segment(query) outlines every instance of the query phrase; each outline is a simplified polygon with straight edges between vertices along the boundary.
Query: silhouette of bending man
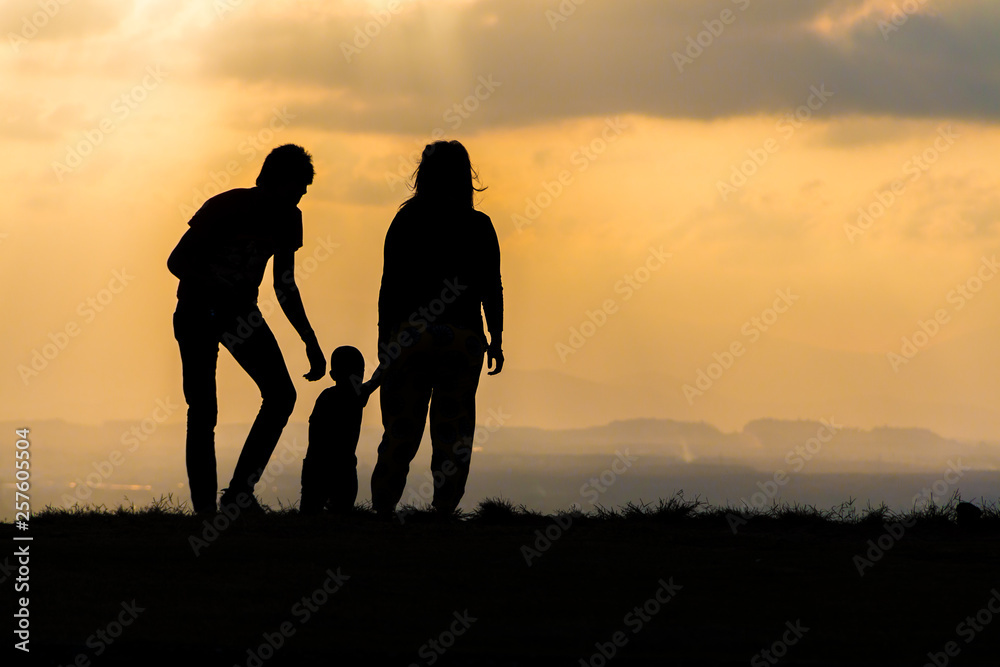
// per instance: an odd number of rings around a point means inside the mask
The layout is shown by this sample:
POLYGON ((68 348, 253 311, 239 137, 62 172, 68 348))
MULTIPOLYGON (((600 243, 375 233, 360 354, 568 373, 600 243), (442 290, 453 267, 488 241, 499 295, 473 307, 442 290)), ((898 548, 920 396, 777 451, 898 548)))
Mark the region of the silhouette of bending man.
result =
POLYGON ((383 272, 378 304, 380 367, 362 390, 372 392, 381 375, 380 402, 384 431, 371 481, 373 507, 380 516, 391 516, 403 493, 409 466, 418 448, 429 412, 432 447, 433 507, 445 516, 455 512, 466 488, 475 428, 475 396, 486 351, 491 376, 501 371, 504 359, 502 351, 503 305, 498 237, 489 216, 474 209, 473 171, 467 151, 458 141, 439 141, 426 146, 416 172, 413 196, 401 205, 385 236, 383 272), (488 346, 483 326, 483 312, 490 335, 488 346))
POLYGON ((187 403, 186 463, 193 508, 198 513, 216 513, 217 477, 214 432, 217 421, 216 368, 220 342, 260 388, 262 404, 242 449, 233 476, 220 501, 225 505, 237 505, 237 511, 256 513, 263 511, 252 493, 293 410, 296 393, 277 342, 257 306, 258 289, 270 257, 274 256, 273 273, 275 294, 283 312, 304 342, 311 370, 303 377, 313 382, 325 374, 325 357, 308 320, 294 279, 294 253, 303 243, 302 215, 297 205, 315 177, 311 157, 302 147, 290 144, 277 147, 266 157, 254 188, 228 190, 206 201, 189 222, 189 228, 168 258, 168 270, 179 279, 178 303, 172 320, 182 362, 184 396, 187 403))

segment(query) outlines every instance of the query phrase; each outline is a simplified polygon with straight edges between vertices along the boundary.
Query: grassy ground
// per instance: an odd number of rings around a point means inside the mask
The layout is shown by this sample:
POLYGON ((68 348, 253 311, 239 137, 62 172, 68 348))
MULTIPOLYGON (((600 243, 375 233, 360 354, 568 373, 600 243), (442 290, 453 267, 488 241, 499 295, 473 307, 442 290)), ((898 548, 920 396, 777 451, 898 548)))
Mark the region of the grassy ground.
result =
MULTIPOLYGON (((457 520, 442 522, 426 511, 410 511, 391 523, 379 522, 363 507, 348 517, 300 517, 292 508, 237 520, 217 518, 218 530, 168 499, 144 508, 47 510, 31 519, 30 602, 34 664, 178 663, 196 658, 198 665, 328 664, 331 658, 354 657, 343 664, 494 665, 708 665, 712 664, 907 665, 1000 665, 1000 615, 987 607, 1000 585, 1000 511, 993 505, 972 525, 956 522, 956 502, 900 516, 880 507, 858 511, 850 503, 830 510, 788 506, 742 514, 678 497, 651 505, 635 504, 583 514, 543 516, 496 498, 457 520)), ((26 534, 2 523, 4 534, 26 534)))

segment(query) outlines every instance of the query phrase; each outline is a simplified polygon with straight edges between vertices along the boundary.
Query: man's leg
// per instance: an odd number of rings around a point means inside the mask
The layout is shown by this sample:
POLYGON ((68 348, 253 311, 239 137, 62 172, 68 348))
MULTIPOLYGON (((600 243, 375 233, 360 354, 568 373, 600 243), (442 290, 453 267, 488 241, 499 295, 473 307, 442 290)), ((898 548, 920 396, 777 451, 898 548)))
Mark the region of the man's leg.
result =
POLYGON ((173 317, 175 337, 178 341, 182 363, 183 391, 187 405, 186 464, 193 509, 199 513, 216 511, 217 469, 214 442, 214 430, 217 420, 216 372, 218 351, 218 340, 216 336, 214 319, 207 307, 203 310, 193 309, 180 304, 173 317))
POLYGON ((410 349, 391 363, 385 374, 380 390, 380 403, 384 433, 378 449, 378 456, 371 480, 372 503, 376 512, 385 515, 394 511, 403 494, 410 463, 417 452, 426 422, 428 406, 431 394, 428 370, 422 362, 420 353, 410 349))
POLYGON ((456 329, 454 341, 447 349, 442 349, 435 360, 435 377, 430 413, 430 432, 432 443, 431 469, 434 480, 434 492, 433 507, 443 514, 451 514, 456 510, 464 494, 470 466, 475 428, 476 403, 475 398, 482 367, 484 352, 477 332, 456 329))
POLYGON ((248 336, 241 338, 225 336, 223 342, 243 369, 247 372, 260 389, 262 400, 260 409, 247 437, 236 466, 229 488, 230 493, 252 492, 263 472, 294 407, 296 393, 278 344, 259 311, 248 313, 245 319, 252 326, 252 331, 248 336))

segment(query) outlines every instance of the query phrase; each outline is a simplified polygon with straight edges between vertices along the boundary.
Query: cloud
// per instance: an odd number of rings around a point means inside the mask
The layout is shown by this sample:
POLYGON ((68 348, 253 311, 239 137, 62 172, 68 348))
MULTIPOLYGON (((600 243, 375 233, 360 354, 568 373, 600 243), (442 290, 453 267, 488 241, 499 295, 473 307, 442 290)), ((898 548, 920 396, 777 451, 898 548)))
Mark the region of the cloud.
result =
POLYGON ((0 136, 7 140, 19 140, 23 141, 42 140, 51 140, 60 136, 52 126, 53 117, 57 120, 64 114, 62 109, 55 113, 44 113, 42 101, 32 98, 24 99, 25 95, 15 95, 0 93, 0 136))
POLYGON ((16 56, 24 46, 33 42, 76 40, 113 31, 123 19, 122 3, 111 0, 94 0, 86 2, 73 2, 69 0, 5 0, 0 10, 0 29, 7 46, 16 56))
POLYGON ((345 13, 344 6, 308 21, 298 17, 261 16, 252 12, 231 16, 198 46, 203 70, 207 76, 298 91, 316 107, 304 120, 324 129, 419 133, 441 126, 444 112, 474 95, 480 76, 492 77, 503 84, 469 116, 465 129, 526 125, 574 117, 630 113, 662 117, 704 119, 785 112, 806 102, 811 86, 824 84, 837 93, 836 102, 823 111, 835 116, 868 115, 993 119, 1000 108, 1000 88, 996 84, 1000 46, 1000 10, 965 0, 945 5, 936 13, 892 14, 892 3, 854 1, 748 0, 667 3, 635 0, 582 4, 557 23, 547 13, 560 5, 522 0, 484 0, 458 4, 403 3, 401 11, 379 22, 368 12, 345 13))

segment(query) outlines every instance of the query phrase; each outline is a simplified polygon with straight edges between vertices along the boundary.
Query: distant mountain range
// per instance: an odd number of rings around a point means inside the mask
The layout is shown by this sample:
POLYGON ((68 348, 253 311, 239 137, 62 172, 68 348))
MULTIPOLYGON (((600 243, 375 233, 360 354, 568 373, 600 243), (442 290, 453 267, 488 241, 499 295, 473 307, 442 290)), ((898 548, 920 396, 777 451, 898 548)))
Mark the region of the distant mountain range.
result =
MULTIPOLYGON (((610 456, 623 447, 638 456, 682 463, 732 464, 767 470, 790 458, 804 458, 804 472, 867 470, 936 470, 946 465, 949 459, 960 457, 963 465, 981 470, 1000 470, 1000 442, 973 443, 947 439, 927 429, 886 427, 862 429, 822 421, 761 419, 749 422, 738 432, 725 432, 708 423, 655 419, 630 419, 589 428, 556 430, 498 425, 486 410, 479 412, 487 420, 477 431, 477 454, 483 458, 511 456, 525 457, 610 456)), ((92 426, 50 420, 30 424, 35 479, 72 477, 85 474, 95 464, 108 459, 117 451, 122 462, 115 466, 135 471, 157 472, 173 468, 183 470, 184 424, 162 424, 115 421, 92 426)), ((226 459, 235 460, 250 424, 222 424, 217 429, 217 448, 222 468, 226 459)), ((287 449, 286 460, 303 458, 308 438, 307 424, 299 422, 287 425, 276 453, 287 449)), ((381 430, 365 426, 358 449, 358 458, 364 463, 373 464, 381 430)), ((8 421, 3 426, 10 432, 24 425, 8 421)))
MULTIPOLYGON (((767 376, 757 367, 735 367, 703 395, 690 402, 683 395, 683 386, 696 378, 669 375, 654 367, 635 369, 618 381, 596 382, 554 370, 526 370, 512 367, 496 378, 482 378, 476 400, 480 409, 501 408, 511 415, 511 424, 559 429, 606 424, 615 420, 653 416, 688 422, 705 421, 727 431, 740 431, 744 425, 764 415, 785 420, 816 419, 832 416, 846 424, 868 428, 885 425, 900 427, 917 424, 953 438, 1000 440, 1000 416, 985 393, 973 391, 974 383, 963 382, 960 370, 941 371, 938 381, 929 386, 926 378, 909 380, 889 372, 883 355, 817 351, 784 342, 779 352, 773 351, 774 358, 753 359, 753 364, 766 364, 767 376), (832 377, 823 368, 837 369, 832 377), (826 361, 815 364, 816 354, 826 361)), ((990 360, 982 360, 975 368, 990 369, 990 360)), ((982 349, 965 340, 972 349, 982 349)))
POLYGON ((927 429, 882 427, 871 429, 852 428, 835 422, 765 419, 750 421, 739 432, 723 432, 708 423, 653 419, 635 419, 613 422, 604 426, 570 430, 548 430, 512 427, 499 429, 487 437, 482 451, 498 454, 594 455, 612 453, 618 448, 629 447, 632 453, 640 456, 672 459, 683 463, 732 464, 767 470, 801 459, 803 472, 895 471, 934 470, 946 468, 949 459, 961 458, 962 465, 981 470, 1000 470, 1000 443, 969 443, 945 438, 927 429))
MULTIPOLYGON (((891 428, 860 429, 817 421, 761 419, 749 422, 738 432, 725 432, 708 423, 653 419, 624 420, 589 428, 557 430, 496 425, 501 413, 480 412, 486 422, 478 430, 468 500, 503 494, 538 508, 566 507, 580 499, 581 483, 612 468, 614 462, 628 456, 632 465, 602 502, 625 502, 637 498, 669 497, 678 489, 699 489, 717 499, 747 497, 779 470, 790 475, 795 483, 781 489, 796 499, 842 502, 849 495, 882 499, 893 485, 892 498, 905 505, 912 495, 956 465, 973 472, 962 478, 963 490, 992 494, 1000 477, 1000 442, 967 443, 944 438, 927 429, 891 428)), ((31 423, 32 508, 92 503, 118 504, 126 497, 139 504, 168 493, 187 500, 183 423, 121 422, 87 426, 52 420, 31 423)), ((266 482, 257 487, 264 499, 292 502, 298 498, 301 463, 307 449, 307 423, 289 423, 270 462, 266 482)), ((249 424, 224 424, 217 428, 217 451, 221 486, 234 466, 249 424)), ((358 446, 360 499, 365 497, 382 430, 365 426, 358 446)), ((426 480, 430 448, 425 441, 411 467, 407 495, 426 480)), ((11 433, 25 424, 8 422, 3 425, 11 433)), ((4 483, 3 495, 13 495, 12 482, 4 483)), ((948 485, 949 494, 960 485, 948 485)))

